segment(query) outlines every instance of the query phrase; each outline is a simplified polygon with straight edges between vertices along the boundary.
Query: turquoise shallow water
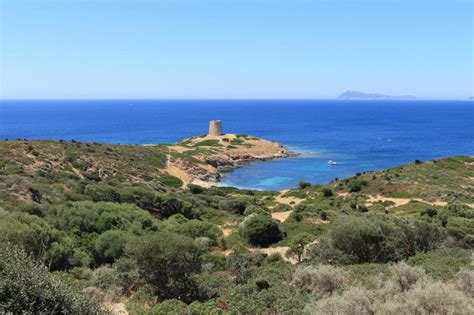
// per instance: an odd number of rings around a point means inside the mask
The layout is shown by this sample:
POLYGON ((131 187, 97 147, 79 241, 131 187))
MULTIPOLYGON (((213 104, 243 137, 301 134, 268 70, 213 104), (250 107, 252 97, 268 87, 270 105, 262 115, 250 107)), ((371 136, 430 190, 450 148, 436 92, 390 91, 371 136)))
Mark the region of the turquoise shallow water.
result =
POLYGON ((295 151, 303 153, 301 157, 251 163, 228 174, 223 181, 224 185, 261 189, 282 189, 295 187, 300 180, 316 183, 324 183, 336 178, 351 176, 356 172, 381 169, 411 162, 417 159, 423 160, 453 155, 474 155, 474 102, 466 101, 360 101, 316 100, 312 101, 274 100, 261 101, 243 100, 186 101, 146 100, 105 100, 43 101, 0 101, 0 138, 57 139, 131 144, 158 143, 172 143, 187 137, 206 133, 209 119, 222 119, 225 132, 248 134, 280 142, 295 151), (326 164, 329 159, 335 160, 340 164, 333 166, 326 164))

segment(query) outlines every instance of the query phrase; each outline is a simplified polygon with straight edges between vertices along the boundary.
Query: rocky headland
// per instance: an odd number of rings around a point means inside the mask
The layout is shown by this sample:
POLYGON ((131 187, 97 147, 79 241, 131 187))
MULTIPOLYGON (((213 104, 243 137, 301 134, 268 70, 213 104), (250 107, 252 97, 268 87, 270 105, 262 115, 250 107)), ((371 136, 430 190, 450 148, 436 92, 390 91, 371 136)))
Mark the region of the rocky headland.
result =
POLYGON ((179 142, 174 145, 168 146, 168 155, 167 166, 164 171, 173 176, 180 178, 185 185, 192 183, 204 186, 209 186, 220 181, 222 174, 251 161, 261 161, 296 156, 297 154, 292 152, 282 145, 276 142, 241 134, 224 134, 222 135, 204 135, 185 139, 179 142))

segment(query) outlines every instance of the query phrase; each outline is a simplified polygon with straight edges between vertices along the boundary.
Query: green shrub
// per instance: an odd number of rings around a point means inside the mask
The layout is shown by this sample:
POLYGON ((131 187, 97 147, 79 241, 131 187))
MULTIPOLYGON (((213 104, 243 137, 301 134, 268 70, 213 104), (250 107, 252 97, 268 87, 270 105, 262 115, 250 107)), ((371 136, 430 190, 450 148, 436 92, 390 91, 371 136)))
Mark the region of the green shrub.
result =
POLYGON ((219 140, 205 140, 198 142, 193 145, 198 146, 208 146, 215 147, 219 147, 223 146, 219 143, 219 140))
POLYGON ((298 187, 301 189, 305 189, 311 187, 311 183, 305 182, 306 181, 301 181, 298 183, 298 187))
POLYGON ((326 187, 322 189, 323 196, 325 197, 329 197, 333 196, 333 193, 331 189, 326 187))
POLYGON ((96 252, 100 262, 105 263, 112 263, 123 254, 125 246, 129 239, 130 238, 128 233, 123 231, 117 230, 109 230, 99 235, 95 243, 95 252, 96 252))
POLYGON ((284 212, 292 210, 292 207, 290 205, 284 204, 278 203, 280 204, 278 204, 272 208, 272 212, 284 212))
POLYGON ((222 274, 202 274, 195 277, 199 293, 200 300, 208 300, 216 298, 221 296, 228 290, 235 285, 233 280, 230 276, 222 274))
POLYGON ((7 216, 0 219, 0 243, 11 243, 21 247, 23 249, 28 253, 38 257, 42 253, 49 248, 52 243, 58 239, 58 231, 56 230, 42 218, 24 213, 18 212, 7 214, 7 216))
POLYGON ((201 267, 201 249, 189 238, 169 232, 158 232, 158 233, 147 235, 131 240, 126 247, 126 253, 137 263, 141 277, 147 282, 153 286, 158 297, 162 299, 167 299, 176 298, 186 302, 190 302, 196 298, 197 290, 195 283, 190 277, 191 274, 199 272, 201 267))
POLYGON ((115 187, 105 184, 90 184, 85 187, 85 189, 84 194, 92 198, 93 201, 103 201, 116 202, 120 202, 120 194, 115 187))
POLYGON ((251 276, 251 272, 250 268, 252 267, 252 262, 249 255, 242 253, 238 252, 234 252, 227 258, 227 270, 231 272, 234 277, 235 281, 239 284, 246 283, 251 276))
POLYGON ((342 315, 365 314, 363 315, 375 314, 371 299, 370 298, 367 291, 363 288, 359 287, 352 287, 345 291, 340 295, 336 294, 326 298, 318 300, 312 299, 305 307, 303 311, 304 314, 318 315, 321 314, 342 315))
POLYGON ((160 213, 163 217, 167 218, 175 214, 181 213, 181 212, 183 208, 181 201, 177 199, 172 197, 169 197, 162 201, 162 202, 160 206, 160 213))
POLYGON ((426 275, 425 271, 421 268, 417 267, 412 267, 408 265, 404 262, 400 262, 391 266, 390 269, 392 275, 392 279, 396 284, 399 287, 400 291, 406 291, 412 289, 416 283, 426 279, 426 275))
POLYGON ((246 203, 243 201, 236 200, 230 199, 226 199, 219 201, 219 209, 235 214, 243 214, 246 208, 246 203))
POLYGON ((55 223, 57 227, 65 231, 74 230, 78 230, 85 233, 93 233, 91 232, 101 233, 111 229, 130 230, 137 230, 139 231, 143 229, 152 228, 154 220, 150 214, 134 205, 128 204, 118 204, 106 202, 100 202, 82 201, 78 202, 68 203, 61 206, 57 207, 56 212, 55 223))
POLYGON ((193 239, 196 239, 200 237, 207 237, 211 241, 211 245, 217 245, 219 240, 222 238, 222 233, 220 229, 215 225, 209 222, 197 220, 193 219, 194 220, 189 220, 181 224, 177 225, 171 227, 170 230, 175 233, 187 236, 193 239))
POLYGON ((425 222, 416 222, 413 224, 395 216, 371 213, 361 216, 340 216, 331 226, 327 241, 323 241, 319 247, 312 253, 320 257, 326 257, 334 255, 341 256, 337 259, 357 263, 362 263, 367 262, 371 263, 378 262, 382 263, 401 260, 413 255, 418 251, 425 251, 435 248, 439 245, 443 235, 437 227, 425 222))
POLYGON ((451 278, 461 269, 468 266, 471 262, 471 254, 469 250, 453 247, 446 248, 442 248, 424 253, 419 253, 407 260, 408 265, 418 266, 424 269, 427 273, 433 277, 443 279, 447 279, 451 278))
POLYGON ((177 188, 181 187, 183 184, 182 180, 177 177, 167 174, 161 174, 159 177, 159 181, 165 185, 170 187, 177 188))
POLYGON ((290 238, 289 243, 289 249, 286 255, 290 257, 295 257, 299 263, 300 262, 301 262, 305 253, 306 246, 314 240, 314 236, 308 233, 304 232, 297 234, 290 238))
POLYGON ((188 188, 192 194, 200 194, 204 192, 205 190, 204 188, 198 185, 190 184, 188 184, 188 188))
POLYGON ((81 294, 52 274, 42 264, 35 262, 24 252, 17 247, 1 247, 0 250, 0 312, 17 314, 28 313, 37 314, 41 313, 58 314, 97 314, 102 313, 99 307, 89 298, 81 294))
POLYGON ((282 234, 280 230, 277 222, 270 217, 266 215, 252 214, 245 218, 239 226, 239 234, 243 237, 247 239, 252 245, 264 247, 277 242, 282 239, 282 234))
POLYGON ((474 307, 471 299, 455 288, 452 284, 439 282, 429 282, 418 282, 413 289, 401 294, 388 299, 385 303, 380 303, 377 307, 375 313, 388 314, 392 315, 401 314, 472 314, 474 311, 474 307))
POLYGON ((187 310, 187 305, 183 302, 177 299, 169 299, 171 300, 166 300, 160 303, 156 304, 153 308, 149 310, 144 312, 144 314, 151 315, 178 315, 185 314, 187 310))
POLYGON ((264 215, 270 215, 270 211, 268 209, 264 208, 254 205, 251 205, 247 206, 243 214, 246 216, 247 216, 254 213, 264 215))
POLYGON ((334 291, 342 288, 349 281, 349 273, 342 269, 328 265, 320 265, 315 267, 311 266, 307 267, 298 268, 295 272, 292 279, 292 284, 302 292, 313 293, 319 296, 332 295, 334 291))

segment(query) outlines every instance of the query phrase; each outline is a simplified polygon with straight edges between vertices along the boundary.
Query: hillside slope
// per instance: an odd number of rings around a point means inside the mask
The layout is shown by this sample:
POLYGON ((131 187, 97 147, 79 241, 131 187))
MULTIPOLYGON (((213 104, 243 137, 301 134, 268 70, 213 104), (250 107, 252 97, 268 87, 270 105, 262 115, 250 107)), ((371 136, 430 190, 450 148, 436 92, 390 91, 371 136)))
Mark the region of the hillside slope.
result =
MULTIPOLYGON (((54 272, 54 280, 28 263, 29 273, 40 275, 44 281, 59 281, 92 297, 104 307, 134 313, 184 313, 203 314, 222 312, 249 314, 285 313, 290 314, 331 312, 350 315, 360 303, 359 297, 366 299, 367 312, 377 314, 429 312, 438 307, 438 313, 469 314, 473 306, 468 287, 462 285, 464 279, 472 279, 472 249, 474 245, 474 158, 461 156, 416 163, 381 171, 363 173, 323 185, 300 184, 300 188, 279 192, 243 190, 227 187, 204 187, 192 184, 190 179, 206 179, 228 167, 235 167, 248 160, 282 157, 291 154, 278 144, 242 135, 228 135, 218 138, 201 137, 188 139, 174 145, 139 146, 50 141, 0 141, 0 249, 12 257, 27 257, 17 251, 26 252, 54 272), (409 275, 412 282, 401 287, 397 283, 409 275), (189 180, 177 178, 179 170, 190 175, 189 180), (334 309, 343 300, 347 309, 334 309), (195 174, 197 168, 208 169, 199 175, 195 174), (410 303, 397 303, 408 298, 410 303)), ((11 258, 1 265, 2 288, 8 288, 9 304, 0 304, 1 310, 21 310, 27 298, 30 311, 46 310, 37 303, 51 299, 47 289, 38 291, 32 283, 21 288, 11 270, 20 273, 23 263, 11 258)))

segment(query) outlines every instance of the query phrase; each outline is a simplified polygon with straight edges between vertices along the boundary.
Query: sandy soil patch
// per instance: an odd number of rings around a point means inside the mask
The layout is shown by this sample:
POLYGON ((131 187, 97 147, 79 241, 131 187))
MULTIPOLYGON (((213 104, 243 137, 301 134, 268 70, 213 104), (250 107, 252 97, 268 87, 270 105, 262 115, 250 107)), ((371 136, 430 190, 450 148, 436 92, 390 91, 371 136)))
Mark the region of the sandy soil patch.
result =
POLYGON ((111 314, 116 315, 127 315, 129 314, 128 311, 127 311, 124 303, 119 303, 107 302, 109 303, 104 303, 103 308, 111 312, 111 314))
POLYGON ((295 206, 302 202, 305 199, 302 199, 297 197, 287 196, 283 196, 290 190, 284 190, 280 191, 279 195, 275 196, 275 201, 279 202, 280 203, 292 206, 295 206))
POLYGON ((369 206, 373 205, 375 202, 379 202, 390 201, 394 203, 394 205, 387 207, 390 208, 395 207, 407 204, 411 201, 416 201, 425 203, 430 204, 436 206, 443 206, 447 205, 447 202, 443 201, 434 201, 432 202, 424 200, 420 198, 397 198, 385 197, 381 195, 369 195, 365 205, 369 206))
POLYGON ((277 212, 271 213, 271 214, 272 219, 279 220, 277 221, 283 222, 287 220, 290 215, 293 211, 291 210, 289 211, 281 212, 277 212))
POLYGON ((350 194, 347 192, 338 192, 337 195, 344 198, 348 196, 350 194))
POLYGON ((192 182, 193 179, 191 175, 176 165, 171 163, 168 160, 166 168, 163 171, 182 180, 185 186, 192 182))
POLYGON ((325 221, 320 219, 316 219, 311 222, 314 224, 329 224, 330 222, 329 220, 325 221))
MULTIPOLYGON (((260 252, 269 255, 275 254, 279 254, 284 260, 289 262, 293 264, 297 264, 297 260, 293 258, 286 257, 285 255, 289 248, 289 247, 285 246, 281 246, 279 247, 259 248, 249 248, 248 250, 251 252, 260 252)), ((228 249, 224 251, 224 255, 228 256, 233 253, 233 249, 228 249)))
POLYGON ((193 179, 191 182, 191 184, 197 185, 206 188, 211 188, 213 186, 217 186, 219 185, 215 182, 208 182, 201 180, 197 179, 193 179))
POLYGON ((235 229, 231 227, 223 226, 225 227, 220 227, 221 230, 225 238, 226 237, 227 237, 234 232, 235 229))
POLYGON ((285 246, 280 246, 280 247, 260 248, 250 248, 249 250, 252 252, 261 252, 267 254, 267 255, 278 254, 286 261, 292 264, 297 264, 297 260, 294 258, 290 257, 286 257, 286 252, 288 251, 289 247, 285 246))

